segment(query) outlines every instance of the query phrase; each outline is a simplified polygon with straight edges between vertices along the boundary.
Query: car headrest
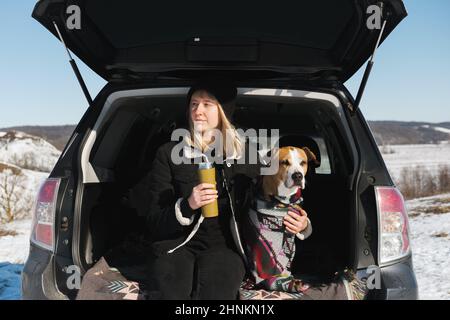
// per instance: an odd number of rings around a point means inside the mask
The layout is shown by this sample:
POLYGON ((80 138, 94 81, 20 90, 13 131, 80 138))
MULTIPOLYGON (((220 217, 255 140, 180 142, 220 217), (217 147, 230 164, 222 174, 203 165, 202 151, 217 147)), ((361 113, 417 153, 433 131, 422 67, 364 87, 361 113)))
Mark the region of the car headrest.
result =
MULTIPOLYGON (((320 150, 318 145, 314 139, 308 136, 302 135, 286 135, 279 138, 279 147, 290 146, 302 148, 302 147, 306 147, 312 152, 313 152, 316 157, 317 161, 317 167, 319 167, 321 159, 320 154, 320 150)), ((308 171, 315 173, 315 166, 309 166, 308 171)))

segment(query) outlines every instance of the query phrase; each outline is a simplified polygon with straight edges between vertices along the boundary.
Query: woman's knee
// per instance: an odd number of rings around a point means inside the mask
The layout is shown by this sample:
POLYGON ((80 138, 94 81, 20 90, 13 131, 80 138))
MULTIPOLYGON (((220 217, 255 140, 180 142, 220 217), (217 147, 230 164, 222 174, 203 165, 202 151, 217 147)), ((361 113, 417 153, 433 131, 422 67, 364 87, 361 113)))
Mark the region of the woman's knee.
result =
POLYGON ((240 285, 245 275, 245 265, 240 255, 230 250, 228 251, 220 251, 201 256, 197 262, 197 280, 196 299, 236 299, 240 285))
POLYGON ((153 261, 149 261, 149 278, 148 284, 151 290, 159 291, 161 293, 162 299, 189 299, 192 291, 194 267, 194 260, 181 253, 176 255, 167 255, 156 257, 154 257, 153 261))

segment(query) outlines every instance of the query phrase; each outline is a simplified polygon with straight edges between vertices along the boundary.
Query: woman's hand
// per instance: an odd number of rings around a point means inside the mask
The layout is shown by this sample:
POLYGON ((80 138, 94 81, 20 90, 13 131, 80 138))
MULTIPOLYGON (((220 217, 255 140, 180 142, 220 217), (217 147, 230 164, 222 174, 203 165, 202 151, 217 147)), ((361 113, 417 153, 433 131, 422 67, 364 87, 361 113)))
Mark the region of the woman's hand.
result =
POLYGON ((214 201, 218 198, 218 192, 215 188, 214 184, 205 183, 201 183, 194 187, 191 194, 188 199, 188 203, 192 210, 195 210, 214 201))
POLYGON ((289 208, 287 213, 284 218, 283 222, 286 227, 287 228, 285 229, 294 234, 296 234, 306 229, 308 225, 307 215, 306 211, 300 208, 300 214, 297 213, 290 208, 289 208))

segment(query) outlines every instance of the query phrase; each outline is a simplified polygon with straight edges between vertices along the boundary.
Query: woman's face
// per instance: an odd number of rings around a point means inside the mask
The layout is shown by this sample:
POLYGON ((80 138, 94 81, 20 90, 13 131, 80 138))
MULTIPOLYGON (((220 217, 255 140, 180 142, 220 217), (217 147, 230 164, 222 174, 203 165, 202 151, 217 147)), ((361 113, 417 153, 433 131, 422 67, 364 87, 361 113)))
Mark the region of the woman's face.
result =
POLYGON ((217 100, 212 97, 205 91, 200 90, 195 92, 191 97, 190 104, 190 115, 192 122, 194 126, 194 130, 201 133, 213 129, 218 128, 219 124, 219 108, 217 100))

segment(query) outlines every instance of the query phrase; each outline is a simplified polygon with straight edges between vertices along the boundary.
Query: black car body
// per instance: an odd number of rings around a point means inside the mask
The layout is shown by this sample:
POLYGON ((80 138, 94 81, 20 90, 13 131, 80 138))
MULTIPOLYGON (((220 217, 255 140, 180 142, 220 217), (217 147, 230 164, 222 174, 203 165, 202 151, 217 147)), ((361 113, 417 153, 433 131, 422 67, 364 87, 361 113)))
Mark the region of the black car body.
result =
POLYGON ((237 85, 239 92, 234 122, 241 128, 280 129, 280 135, 291 142, 310 146, 319 154, 321 165, 307 178, 309 185, 304 194, 306 207, 314 226, 314 235, 298 250, 295 269, 299 272, 320 272, 326 274, 343 267, 357 269, 359 278, 369 278, 375 285, 368 295, 368 299, 418 299, 418 290, 412 264, 407 217, 402 198, 388 172, 367 123, 344 84, 372 54, 380 34, 380 28, 369 29, 366 21, 374 5, 381 9, 381 22, 385 21, 381 42, 407 14, 401 0, 282 1, 274 4, 229 1, 214 7, 214 19, 209 20, 211 8, 206 1, 178 5, 175 13, 170 2, 153 4, 148 2, 41 0, 36 5, 32 16, 57 37, 56 23, 67 47, 108 82, 90 105, 74 132, 38 197, 29 256, 22 275, 22 294, 24 299, 74 299, 78 290, 67 285, 75 269, 83 274, 106 252, 132 235, 143 232, 144 209, 139 201, 139 180, 149 170, 156 148, 170 139, 172 131, 183 123, 185 93, 195 80, 208 75, 232 77, 237 85), (81 13, 81 29, 70 29, 67 23, 74 11, 74 5, 81 13))

